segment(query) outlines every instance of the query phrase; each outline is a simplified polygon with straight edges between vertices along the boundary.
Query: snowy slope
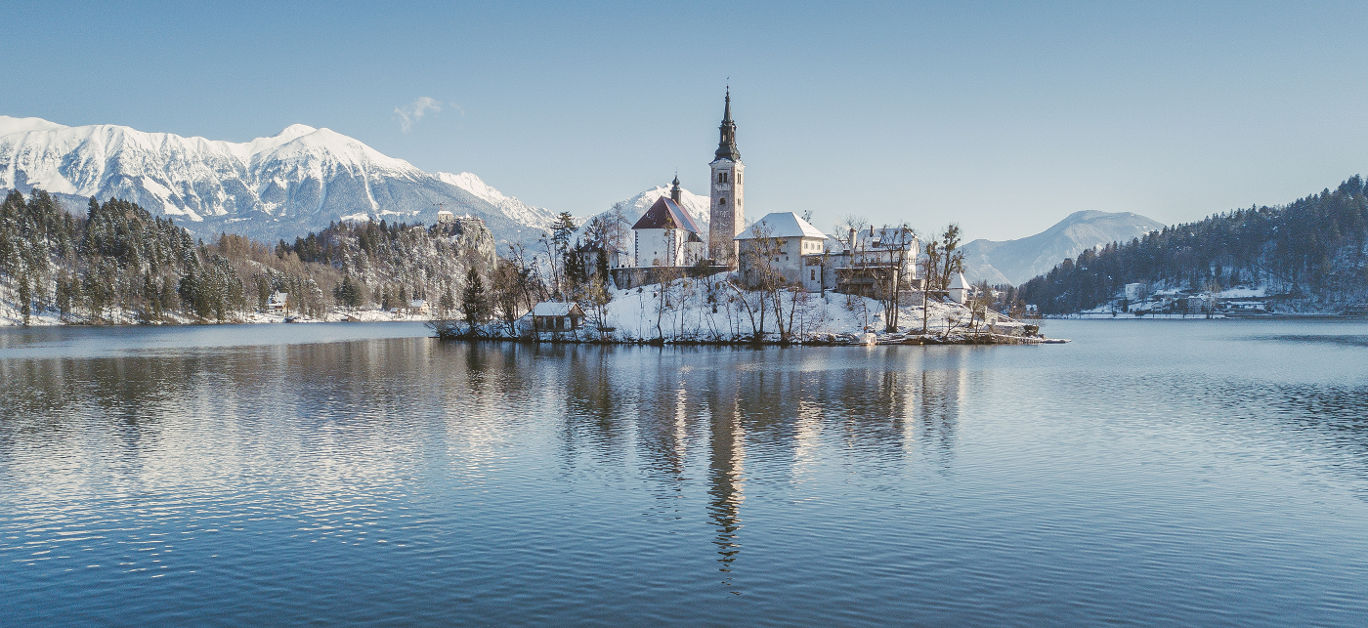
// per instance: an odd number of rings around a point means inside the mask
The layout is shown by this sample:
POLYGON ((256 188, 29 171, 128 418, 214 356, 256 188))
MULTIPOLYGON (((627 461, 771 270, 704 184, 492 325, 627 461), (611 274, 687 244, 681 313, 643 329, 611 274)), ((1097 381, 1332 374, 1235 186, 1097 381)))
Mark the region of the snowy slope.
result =
POLYGON ((62 196, 72 210, 83 207, 86 197, 131 199, 155 214, 171 216, 198 236, 209 237, 223 230, 269 241, 301 235, 342 219, 386 219, 392 221, 433 222, 439 209, 480 217, 501 240, 523 230, 544 229, 554 212, 526 205, 490 187, 473 174, 426 173, 403 160, 387 156, 357 140, 330 130, 295 124, 272 136, 237 143, 163 133, 149 133, 118 125, 66 126, 40 119, 0 116, 0 189, 15 188, 26 193, 36 186, 62 196))
MULTIPOLYGON (((634 223, 660 198, 669 195, 670 190, 669 186, 656 186, 645 190, 629 198, 614 204, 613 208, 603 213, 607 214, 620 209, 629 224, 634 223)), ((681 206, 695 221, 701 227, 706 228, 709 222, 710 214, 710 197, 695 194, 681 187, 681 206)))
POLYGON ((1006 241, 975 240, 962 247, 965 254, 965 275, 971 281, 987 280, 991 285, 1005 284, 1018 285, 1048 271, 1064 259, 1074 257, 1086 249, 1114 242, 1127 242, 1148 232, 1162 228, 1163 224, 1143 216, 1128 212, 1078 211, 1044 231, 1028 237, 1006 241))

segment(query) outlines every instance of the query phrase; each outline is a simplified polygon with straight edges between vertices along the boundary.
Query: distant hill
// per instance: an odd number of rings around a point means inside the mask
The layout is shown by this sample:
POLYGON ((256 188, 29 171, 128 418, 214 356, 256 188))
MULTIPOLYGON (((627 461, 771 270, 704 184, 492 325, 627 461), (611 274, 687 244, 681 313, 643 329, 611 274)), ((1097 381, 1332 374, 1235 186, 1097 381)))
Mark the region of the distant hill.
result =
POLYGON ((1020 286, 1020 297, 1047 314, 1076 312, 1099 306, 1121 293, 1126 284, 1138 283, 1153 289, 1166 288, 1214 293, 1237 286, 1270 296, 1270 308, 1287 311, 1330 312, 1361 309, 1368 301, 1368 199, 1363 179, 1356 175, 1338 186, 1279 207, 1254 207, 1213 215, 1202 221, 1167 227, 1136 242, 1105 246, 1101 251, 1089 249, 1020 286))
POLYGON ((975 240, 962 247, 965 255, 965 275, 972 283, 985 280, 994 285, 1010 284, 1015 286, 1048 271, 1064 259, 1076 256, 1083 250, 1105 245, 1112 242, 1128 242, 1149 232, 1163 228, 1163 224, 1143 216, 1127 212, 1078 211, 1043 232, 1019 239, 1005 241, 975 240))

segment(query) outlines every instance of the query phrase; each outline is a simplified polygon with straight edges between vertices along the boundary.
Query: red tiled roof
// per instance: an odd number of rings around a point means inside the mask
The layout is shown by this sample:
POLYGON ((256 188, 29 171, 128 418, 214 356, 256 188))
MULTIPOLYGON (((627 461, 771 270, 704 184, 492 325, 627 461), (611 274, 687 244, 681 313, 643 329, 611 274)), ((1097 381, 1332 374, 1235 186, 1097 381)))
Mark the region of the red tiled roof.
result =
POLYGON ((682 229, 694 233, 700 233, 701 230, 685 210, 667 196, 663 196, 652 205, 632 227, 632 229, 682 229))

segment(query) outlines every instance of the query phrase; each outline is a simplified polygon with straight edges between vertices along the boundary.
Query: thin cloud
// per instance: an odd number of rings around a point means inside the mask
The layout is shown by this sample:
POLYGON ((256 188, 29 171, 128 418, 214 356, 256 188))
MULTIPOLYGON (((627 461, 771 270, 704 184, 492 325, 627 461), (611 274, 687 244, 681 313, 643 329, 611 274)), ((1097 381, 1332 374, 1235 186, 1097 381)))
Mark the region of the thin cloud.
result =
POLYGON ((435 99, 427 96, 421 96, 408 105, 395 107, 394 114, 399 121, 403 133, 408 133, 412 130, 413 126, 429 113, 434 113, 442 111, 442 103, 435 99))

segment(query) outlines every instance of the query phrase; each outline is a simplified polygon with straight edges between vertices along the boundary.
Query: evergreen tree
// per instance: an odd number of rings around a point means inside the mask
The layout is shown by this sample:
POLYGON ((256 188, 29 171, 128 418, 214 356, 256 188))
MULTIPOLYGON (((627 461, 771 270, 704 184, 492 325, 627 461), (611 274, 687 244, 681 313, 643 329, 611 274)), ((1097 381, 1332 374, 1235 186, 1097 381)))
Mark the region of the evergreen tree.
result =
POLYGON ((489 304, 483 280, 480 274, 474 267, 467 272, 466 282, 462 295, 462 309, 473 335, 475 332, 475 326, 488 320, 489 304))

